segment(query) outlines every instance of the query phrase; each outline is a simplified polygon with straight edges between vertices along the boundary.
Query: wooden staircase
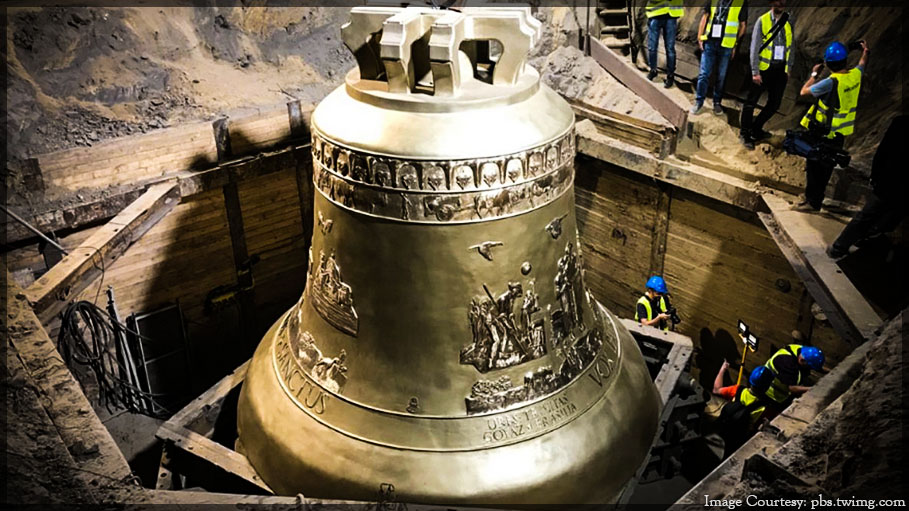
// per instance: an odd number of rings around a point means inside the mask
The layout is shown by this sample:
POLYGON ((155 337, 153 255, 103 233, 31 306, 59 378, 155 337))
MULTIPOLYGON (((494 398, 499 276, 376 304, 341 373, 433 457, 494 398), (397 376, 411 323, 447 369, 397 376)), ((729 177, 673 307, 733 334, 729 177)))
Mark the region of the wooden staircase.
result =
POLYGON ((631 39, 632 27, 631 10, 626 0, 598 0, 597 10, 600 23, 600 41, 609 48, 624 55, 630 55, 632 43, 631 39))

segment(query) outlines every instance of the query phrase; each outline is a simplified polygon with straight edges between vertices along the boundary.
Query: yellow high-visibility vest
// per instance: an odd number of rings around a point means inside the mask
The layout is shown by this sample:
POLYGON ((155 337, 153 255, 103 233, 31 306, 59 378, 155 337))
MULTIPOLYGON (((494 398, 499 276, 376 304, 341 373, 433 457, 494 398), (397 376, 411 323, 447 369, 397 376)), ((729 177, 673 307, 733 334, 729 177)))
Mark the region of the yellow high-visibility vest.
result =
MULTIPOLYGON (((647 314, 647 321, 650 321, 654 319, 653 311, 651 306, 650 301, 646 295, 643 295, 637 302, 637 304, 641 304, 645 307, 647 314)), ((659 306, 662 312, 667 312, 667 307, 665 301, 665 299, 662 295, 660 298, 659 306)), ((640 319, 636 306, 635 311, 635 321, 639 322, 641 318, 640 319)), ((668 323, 661 329, 669 331, 669 327, 668 322, 665 323, 668 323)))
MULTIPOLYGON (((833 138, 838 134, 845 136, 851 135, 854 131, 855 120, 862 76, 862 71, 857 68, 854 68, 845 73, 837 73, 832 76, 836 79, 839 107, 833 114, 829 132, 826 138, 833 138)), ((811 107, 801 121, 802 126, 809 128, 812 118, 823 125, 829 121, 827 117, 830 109, 820 98, 816 104, 811 107)))
MULTIPOLYGON (((766 396, 779 403, 784 403, 790 396, 790 392, 787 384, 785 384, 777 377, 766 392, 766 396)), ((796 344, 790 344, 789 346, 779 349, 767 362, 765 366, 772 370, 777 376, 779 372, 774 366, 774 362, 778 356, 798 356, 799 350, 804 346, 796 344)), ((801 383, 801 371, 798 371, 796 385, 801 383)))
MULTIPOLYGON (((785 36, 785 52, 784 56, 785 68, 785 72, 789 74, 789 64, 793 38, 791 24, 787 21, 784 26, 785 36)), ((759 69, 762 71, 769 69, 771 63, 773 58, 774 45, 771 41, 761 52, 759 58, 759 69)), ((759 19, 762 27, 762 44, 766 43, 770 32, 773 26, 772 16, 770 10, 759 19)))
POLYGON ((684 9, 683 0, 649 0, 645 8, 646 16, 649 18, 655 17, 667 14, 674 18, 681 18, 684 14, 684 9))
MULTIPOLYGON (((759 399, 750 388, 747 388, 742 391, 738 397, 739 402, 740 402, 747 407, 759 399)), ((752 423, 756 422, 766 410, 766 405, 759 405, 750 411, 750 418, 752 423)))
MULTIPOLYGON (((739 19, 740 12, 743 6, 744 0, 732 0, 725 18, 725 24, 722 35, 721 46, 727 48, 733 48, 736 42, 740 24, 739 19)), ((700 39, 707 41, 711 34, 713 22, 717 15, 718 7, 718 0, 712 0, 710 11, 704 33, 700 39)))

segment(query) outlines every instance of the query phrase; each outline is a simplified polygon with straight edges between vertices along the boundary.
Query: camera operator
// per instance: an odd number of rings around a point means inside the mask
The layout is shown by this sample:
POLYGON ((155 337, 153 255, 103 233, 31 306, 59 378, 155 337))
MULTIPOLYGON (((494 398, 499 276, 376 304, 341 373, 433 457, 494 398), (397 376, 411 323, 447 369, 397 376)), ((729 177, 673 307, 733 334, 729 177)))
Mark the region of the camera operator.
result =
POLYGON ((669 330, 672 317, 674 312, 671 308, 667 299, 668 291, 667 287, 663 278, 659 276, 653 276, 646 282, 646 290, 644 295, 640 297, 636 304, 635 320, 646 326, 652 326, 664 330, 669 330))
POLYGON ((909 216, 909 204, 904 198, 905 191, 909 188, 909 174, 905 171, 902 150, 904 145, 909 138, 909 115, 903 114, 893 119, 877 149, 873 158, 871 174, 872 191, 868 195, 863 209, 850 221, 827 251, 828 256, 838 259, 847 255, 850 247, 859 241, 893 231, 905 217, 909 216))
MULTIPOLYGON (((801 89, 801 95, 815 98, 816 102, 807 112, 801 123, 827 147, 842 148, 846 137, 853 133, 862 76, 867 65, 870 49, 864 40, 859 43, 863 51, 858 67, 847 69, 848 48, 839 42, 832 42, 826 49, 823 63, 815 65, 810 76, 801 89), (824 63, 831 72, 830 77, 817 81, 824 63)), ((826 187, 835 165, 827 158, 809 158, 806 162, 806 182, 805 199, 794 208, 805 211, 820 211, 826 187)))

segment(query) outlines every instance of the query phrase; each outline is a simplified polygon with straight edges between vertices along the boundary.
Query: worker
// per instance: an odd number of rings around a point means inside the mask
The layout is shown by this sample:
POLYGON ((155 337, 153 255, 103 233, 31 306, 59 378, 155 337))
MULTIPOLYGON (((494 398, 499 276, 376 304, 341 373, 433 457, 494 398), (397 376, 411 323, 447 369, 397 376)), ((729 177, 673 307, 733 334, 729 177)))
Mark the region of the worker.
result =
POLYGON ((897 117, 892 121, 877 149, 873 158, 871 173, 871 193, 867 193, 866 202, 863 208, 848 224, 826 252, 831 258, 838 259, 847 255, 850 247, 858 241, 893 231, 903 219, 909 216, 909 201, 904 200, 905 190, 909 189, 909 173, 905 172, 901 147, 909 137, 909 115, 904 114, 897 117))
MULTIPOLYGON (((846 137, 853 134, 861 82, 863 74, 869 60, 870 48, 864 40, 859 43, 863 51, 860 61, 855 68, 847 69, 848 50, 841 42, 833 42, 827 46, 824 57, 824 64, 815 65, 811 74, 801 89, 801 95, 816 98, 816 103, 808 111, 802 120, 801 125, 818 136, 827 138, 830 145, 842 149, 846 137), (831 76, 817 81, 824 65, 831 71, 831 76)), ((820 211, 826 187, 835 165, 826 159, 808 158, 806 162, 806 180, 805 199, 796 205, 794 209, 805 211, 820 211)))
POLYGON ((765 364, 776 376, 775 380, 766 393, 768 397, 783 407, 787 406, 791 399, 802 394, 810 389, 806 382, 811 370, 820 371, 823 366, 825 359, 823 352, 818 348, 811 346, 805 346, 797 344, 790 344, 776 352, 765 364))
POLYGON ((675 42, 677 33, 678 21, 684 14, 683 0, 649 0, 645 9, 648 20, 648 58, 650 69, 647 77, 651 82, 657 75, 657 53, 660 33, 662 33, 666 52, 666 63, 667 73, 664 83, 664 88, 671 88, 674 83, 674 74, 676 66, 676 59, 675 42))
POLYGON ((729 61, 734 58, 737 44, 746 30, 747 22, 747 2, 743 0, 709 0, 704 8, 698 30, 698 41, 701 52, 700 67, 696 89, 696 98, 691 110, 691 114, 697 114, 701 111, 706 97, 709 79, 715 65, 718 70, 714 87, 713 112, 717 115, 723 115, 721 103, 729 61))
POLYGON ((645 294, 638 299, 636 306, 635 320, 646 326, 653 326, 665 330, 669 330, 669 323, 670 315, 666 312, 670 309, 666 297, 668 292, 667 287, 663 278, 659 276, 652 276, 647 280, 645 294))
POLYGON ((771 9, 760 17, 753 30, 750 51, 752 82, 741 116, 741 139, 747 149, 753 150, 755 142, 771 137, 769 133, 763 130, 764 125, 778 110, 786 87, 793 60, 792 44, 793 33, 788 14, 784 13, 786 0, 774 0, 770 2, 771 9), (755 120, 753 116, 757 102, 765 90, 768 96, 767 102, 755 120))
POLYGON ((724 458, 730 455, 750 438, 761 418, 771 419, 779 410, 772 400, 767 397, 766 393, 775 379, 775 374, 768 368, 764 366, 759 366, 752 370, 748 379, 747 386, 734 385, 723 386, 723 377, 729 365, 728 361, 724 361, 718 373, 714 383, 713 394, 724 400, 719 411, 716 424, 719 434, 724 441, 724 458))

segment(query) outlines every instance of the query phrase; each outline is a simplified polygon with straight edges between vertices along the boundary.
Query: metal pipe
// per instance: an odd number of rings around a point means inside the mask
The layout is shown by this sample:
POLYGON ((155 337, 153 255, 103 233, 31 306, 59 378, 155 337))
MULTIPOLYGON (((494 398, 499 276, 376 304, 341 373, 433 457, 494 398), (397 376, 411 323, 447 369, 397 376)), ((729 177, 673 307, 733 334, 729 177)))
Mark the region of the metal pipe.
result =
POLYGON ((48 237, 36 228, 0 203, 0 207, 6 215, 12 218, 23 225, 28 229, 67 255, 69 255, 68 251, 56 242, 48 237))

